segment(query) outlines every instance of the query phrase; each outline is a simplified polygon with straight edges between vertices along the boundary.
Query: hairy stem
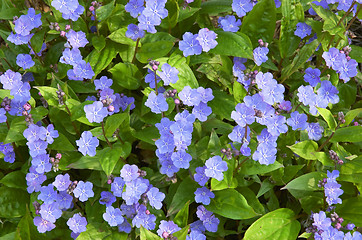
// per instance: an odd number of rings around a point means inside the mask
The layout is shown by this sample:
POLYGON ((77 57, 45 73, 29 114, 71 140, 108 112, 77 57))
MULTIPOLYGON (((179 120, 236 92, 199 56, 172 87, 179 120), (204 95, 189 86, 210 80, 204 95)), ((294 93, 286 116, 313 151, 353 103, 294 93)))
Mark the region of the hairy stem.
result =
POLYGON ((112 149, 112 144, 111 144, 106 136, 105 131, 104 124, 103 120, 101 124, 102 124, 102 129, 103 135, 109 147, 112 149))

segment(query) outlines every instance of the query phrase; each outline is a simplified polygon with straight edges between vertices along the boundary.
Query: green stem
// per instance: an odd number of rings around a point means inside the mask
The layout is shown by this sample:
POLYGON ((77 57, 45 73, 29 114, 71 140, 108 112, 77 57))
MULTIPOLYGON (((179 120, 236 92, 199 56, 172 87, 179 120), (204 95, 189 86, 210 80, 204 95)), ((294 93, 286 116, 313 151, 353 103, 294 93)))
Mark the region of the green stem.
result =
POLYGON ((321 151, 325 145, 329 143, 330 139, 332 138, 336 131, 339 127, 341 123, 339 122, 337 126, 335 131, 327 138, 325 142, 321 143, 323 144, 315 151, 317 152, 321 151))
POLYGON ((112 150, 112 144, 111 144, 106 136, 104 126, 104 122, 102 121, 101 125, 102 123, 102 129, 103 135, 107 143, 112 150))
POLYGON ((136 54, 138 50, 138 47, 140 39, 141 38, 137 38, 135 49, 135 50, 133 57, 132 62, 134 65, 136 58, 136 54))

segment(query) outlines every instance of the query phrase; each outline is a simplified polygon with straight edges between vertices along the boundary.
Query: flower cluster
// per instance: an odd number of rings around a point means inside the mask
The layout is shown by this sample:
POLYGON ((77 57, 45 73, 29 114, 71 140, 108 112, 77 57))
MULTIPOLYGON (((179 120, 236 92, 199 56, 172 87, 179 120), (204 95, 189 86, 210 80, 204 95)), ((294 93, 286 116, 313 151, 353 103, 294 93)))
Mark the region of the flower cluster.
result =
POLYGON ((253 8, 256 3, 256 1, 250 0, 233 0, 232 5, 232 10, 236 13, 238 17, 242 17, 246 15, 246 13, 250 12, 253 8))
POLYGON ((51 2, 51 4, 54 8, 62 13, 62 17, 65 19, 69 19, 73 21, 77 21, 81 14, 82 15, 84 11, 85 10, 83 6, 79 4, 78 0, 63 1, 61 0, 55 0, 51 2))
POLYGON ((201 51, 207 52, 211 49, 215 48, 216 47, 218 43, 215 39, 217 38, 217 34, 211 30, 207 29, 208 28, 204 28, 199 30, 198 34, 193 34, 190 32, 186 32, 182 37, 182 41, 179 42, 179 49, 184 53, 182 54, 186 57, 192 55, 199 55, 203 52, 201 51))
POLYGON ((269 43, 264 43, 262 39, 258 39, 259 47, 255 48, 253 52, 254 60, 256 65, 259 66, 264 62, 266 62, 268 59, 267 54, 269 53, 268 44, 269 43))
POLYGON ((15 159, 15 154, 14 149, 11 143, 4 144, 3 142, 0 142, 0 150, 4 155, 4 161, 10 163, 14 163, 15 159))
POLYGON ((238 31, 240 26, 241 26, 241 21, 240 19, 236 20, 235 16, 229 15, 228 15, 224 17, 221 17, 218 19, 219 27, 223 29, 223 31, 236 32, 238 31))

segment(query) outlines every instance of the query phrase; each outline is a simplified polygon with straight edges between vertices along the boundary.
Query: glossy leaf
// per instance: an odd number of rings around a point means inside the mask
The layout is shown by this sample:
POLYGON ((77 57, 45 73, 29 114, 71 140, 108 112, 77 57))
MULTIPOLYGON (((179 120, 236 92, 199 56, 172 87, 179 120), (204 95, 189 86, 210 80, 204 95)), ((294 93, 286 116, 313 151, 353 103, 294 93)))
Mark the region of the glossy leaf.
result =
POLYGON ((362 142, 362 126, 349 126, 351 127, 340 128, 336 130, 333 136, 330 140, 332 142, 362 142))

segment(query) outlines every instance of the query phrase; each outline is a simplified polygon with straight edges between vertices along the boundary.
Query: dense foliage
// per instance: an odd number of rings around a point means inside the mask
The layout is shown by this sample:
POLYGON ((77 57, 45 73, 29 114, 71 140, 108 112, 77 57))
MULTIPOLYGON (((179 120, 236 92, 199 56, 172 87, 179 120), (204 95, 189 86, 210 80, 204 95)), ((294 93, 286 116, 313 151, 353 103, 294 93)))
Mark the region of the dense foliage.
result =
POLYGON ((48 0, 42 1, 0 0, 0 99, 0 209, 0 239, 173 239, 186 240, 221 239, 361 239, 362 213, 362 178, 361 73, 362 51, 359 30, 362 0, 207 0, 105 0, 101 2, 80 0, 48 0))

